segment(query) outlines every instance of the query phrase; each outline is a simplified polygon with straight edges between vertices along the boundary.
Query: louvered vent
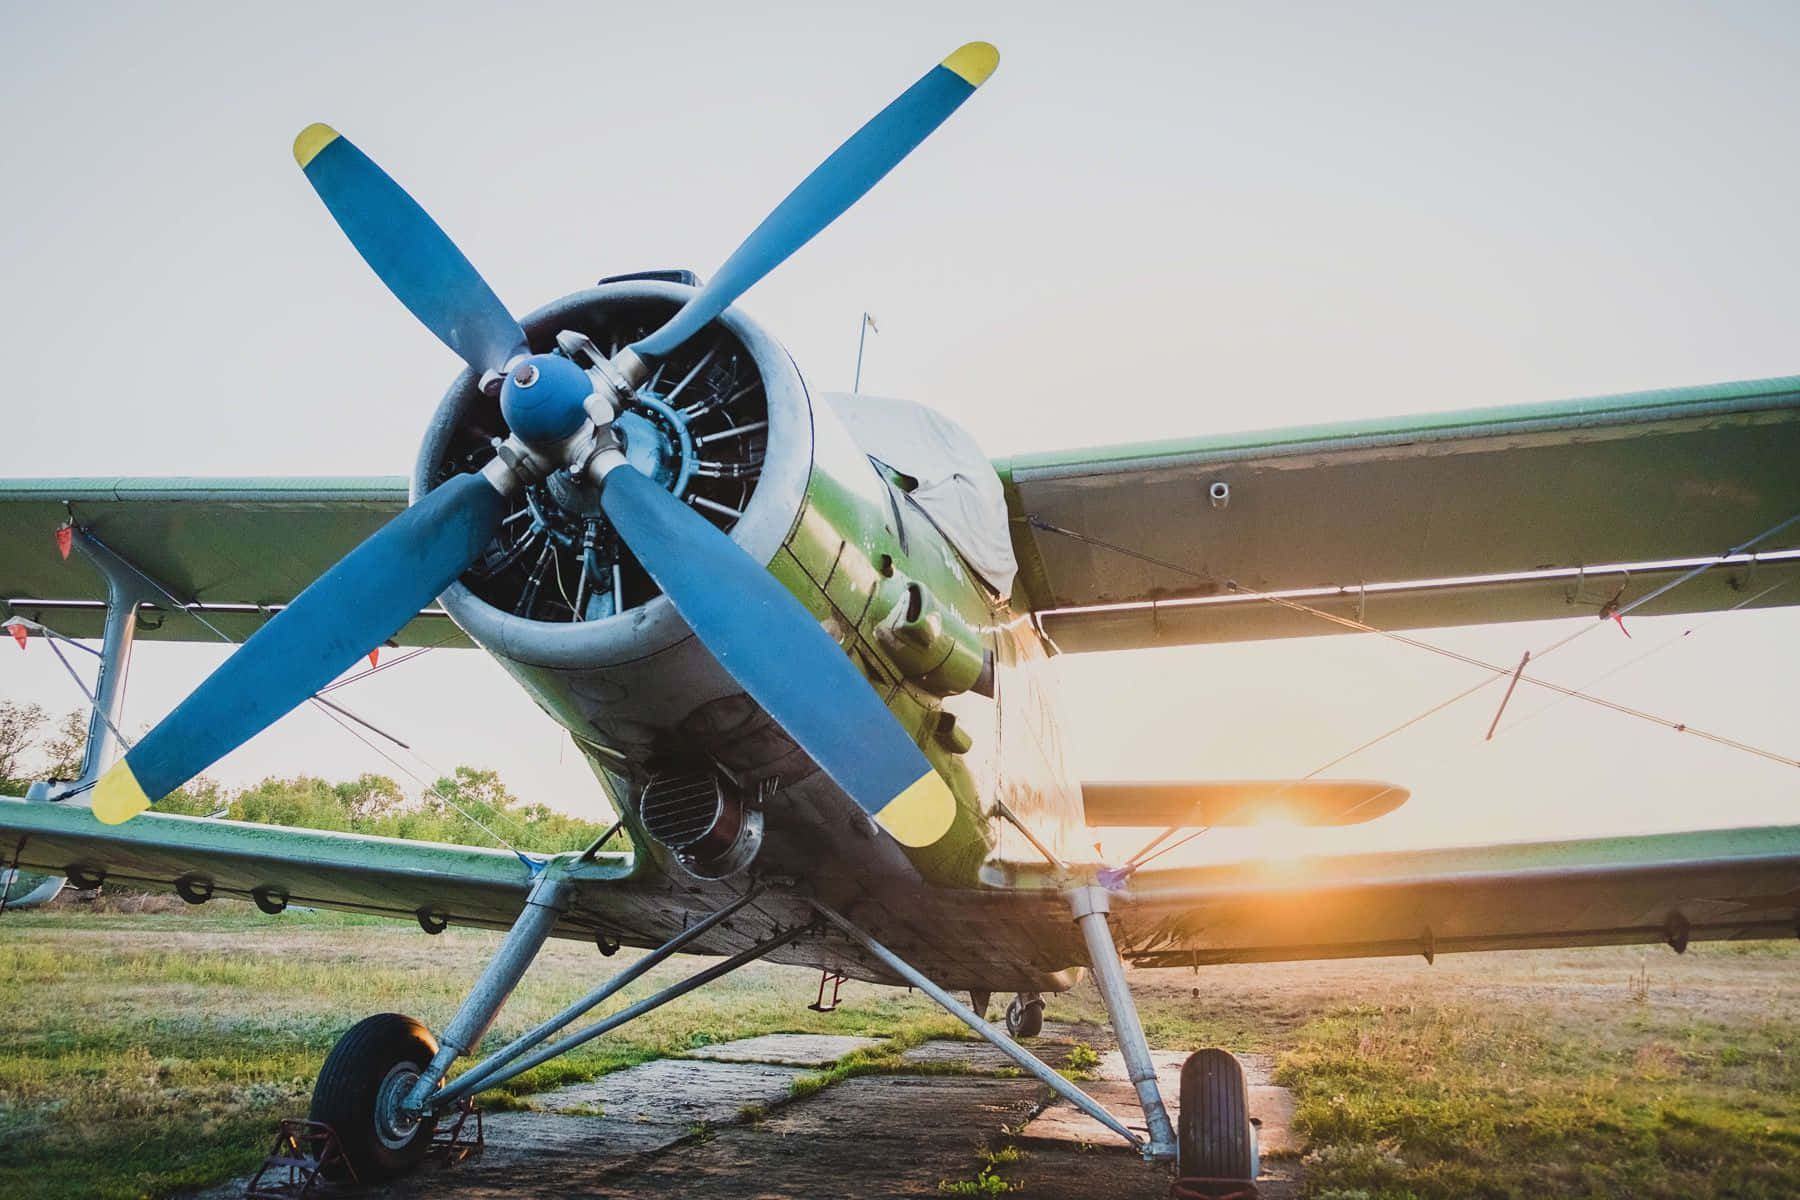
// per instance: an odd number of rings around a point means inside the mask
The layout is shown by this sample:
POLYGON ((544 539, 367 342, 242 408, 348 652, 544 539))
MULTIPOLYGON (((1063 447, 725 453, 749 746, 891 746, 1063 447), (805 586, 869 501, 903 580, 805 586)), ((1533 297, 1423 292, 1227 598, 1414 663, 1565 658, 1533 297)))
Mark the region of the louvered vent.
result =
POLYGON ((656 841, 673 852, 685 868, 706 878, 721 878, 749 865, 761 843, 763 826, 761 811, 750 807, 737 787, 712 770, 663 771, 653 774, 643 790, 639 813, 646 830, 656 841))
POLYGON ((665 773, 653 776, 645 788, 640 814, 648 832, 661 844, 679 853, 688 851, 702 844, 719 823, 724 805, 723 790, 716 774, 707 772, 665 773))

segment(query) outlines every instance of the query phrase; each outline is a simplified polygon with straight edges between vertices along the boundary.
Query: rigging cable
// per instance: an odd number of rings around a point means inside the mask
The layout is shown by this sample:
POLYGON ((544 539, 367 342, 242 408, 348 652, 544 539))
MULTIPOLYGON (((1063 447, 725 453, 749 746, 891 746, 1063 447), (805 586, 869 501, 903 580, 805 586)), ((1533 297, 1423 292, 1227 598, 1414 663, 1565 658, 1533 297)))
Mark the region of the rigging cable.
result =
MULTIPOLYGON (((1270 592, 1260 592, 1230 580, 1221 581, 1210 575, 1158 557, 1053 524, 1034 515, 1026 521, 1032 527, 1159 566, 1199 581, 1221 586, 1245 598, 1263 600, 1361 632, 1371 633, 1484 669, 1490 675, 1407 720, 1337 756, 1276 790, 1277 795, 1375 746, 1485 688, 1499 678, 1514 676, 1559 693, 1562 699, 1579 698, 1622 713, 1789 766, 1800 767, 1800 760, 1593 695, 1582 689, 1570 688, 1392 631, 1382 629, 1270 592)), ((1607 614, 1621 617, 1799 522, 1798 512, 1744 542, 1696 566, 1627 605, 1607 614)), ((1127 861, 1124 871, 1131 872, 1198 837, 1205 829, 1197 830, 1169 845, 1162 844, 1182 826, 1168 827, 1127 861)), ((1529 656, 1538 660, 1589 632, 1596 625, 1585 625, 1529 656)), ((1755 599, 1775 589, 1776 584, 1751 598, 1755 599)))
MULTIPOLYGON (((1792 578, 1771 584, 1728 608, 1631 658, 1583 684, 1583 690, 1616 674, 1685 639, 1693 633, 1730 613, 1752 604, 1773 592, 1794 582, 1792 578)), ((1159 852, 1155 849, 1181 828, 1177 826, 1166 829, 1128 860, 1124 869, 1129 872, 1140 868, 1156 858, 1184 846, 1208 831, 1208 827, 1197 828, 1159 852)), ((1379 741, 1430 716, 1476 690, 1471 688, 1426 711, 1405 724, 1332 760, 1302 778, 1310 778, 1351 757, 1379 741)), ((1504 732, 1531 720, 1573 696, 1559 695, 1539 708, 1499 728, 1498 732, 1504 732)), ((1352 812, 1389 794, 1395 789, 1390 787, 1363 800, 1347 811, 1352 812)), ((1272 795, 1277 795, 1293 786, 1291 782, 1285 784, 1272 795)))
MULTIPOLYGON (((486 833, 535 873, 538 865, 509 841, 473 815, 440 787, 438 783, 429 783, 354 728, 344 722, 339 715, 352 719, 387 738, 410 753, 443 781, 450 777, 403 742, 338 705, 316 694, 308 698, 319 710, 347 733, 412 779, 428 794, 434 794, 461 815, 486 833)), ((164 585, 128 559, 114 552, 89 531, 83 528, 83 535, 102 547, 175 605, 178 610, 192 617, 228 645, 237 645, 237 641, 207 619, 192 606, 182 601, 164 585)), ((57 798, 66 799, 85 789, 90 784, 61 793, 57 798)), ((129 745, 115 727, 113 731, 123 744, 129 745)), ((365 675, 381 669, 377 666, 365 675)))

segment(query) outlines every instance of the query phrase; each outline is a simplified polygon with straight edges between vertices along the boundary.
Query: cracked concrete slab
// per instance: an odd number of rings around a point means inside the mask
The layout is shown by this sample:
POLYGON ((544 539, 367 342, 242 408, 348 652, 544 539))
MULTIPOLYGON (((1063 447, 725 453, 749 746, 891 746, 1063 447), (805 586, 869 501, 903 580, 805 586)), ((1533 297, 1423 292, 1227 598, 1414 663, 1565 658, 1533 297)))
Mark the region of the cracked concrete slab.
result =
MULTIPOLYGON (((1041 1137, 1049 1092, 1034 1078, 985 1078, 986 1069, 1013 1065, 983 1042, 929 1042, 909 1053, 920 1074, 872 1075, 844 1080, 802 1101, 790 1102, 791 1084, 810 1068, 759 1060, 791 1051, 820 1066, 875 1039, 812 1039, 790 1043, 781 1035, 703 1048, 690 1057, 660 1060, 530 1097, 536 1111, 488 1114, 486 1154, 448 1170, 431 1165, 390 1184, 335 1193, 367 1200, 495 1200, 525 1196, 619 1198, 670 1193, 699 1200, 756 1200, 844 1195, 847 1179, 866 1196, 936 1196, 944 1186, 974 1180, 986 1164, 985 1148, 1006 1144, 1016 1129, 1023 1157, 1004 1169, 1037 1200, 1150 1200, 1167 1195, 1170 1169, 1146 1164, 1098 1125, 1086 1137, 1041 1137), (960 1064, 978 1075, 943 1074, 943 1064, 960 1064)), ((1130 1124, 1141 1120, 1117 1056, 1105 1056, 1090 1087, 1130 1124)), ((1064 1063, 1075 1041, 1100 1048, 1111 1044, 1104 1030, 1073 1025, 1032 1045, 1048 1061, 1064 1063)), ((1290 1158, 1264 1174, 1263 1195, 1274 1200, 1295 1194, 1280 1173, 1298 1171, 1290 1158)), ((245 1187, 242 1180, 204 1193, 204 1200, 235 1200, 245 1187)), ((1177 1073, 1182 1054, 1168 1051, 1157 1059, 1177 1073)))
POLYGON ((788 1098, 793 1081, 807 1072, 802 1068, 755 1062, 722 1062, 680 1059, 662 1059, 532 1096, 532 1108, 552 1113, 569 1112, 641 1124, 676 1126, 683 1130, 697 1123, 722 1123, 736 1120, 746 1106, 768 1106, 788 1098))
POLYGON ((759 1036, 708 1046, 685 1052, 682 1058, 723 1062, 747 1062, 818 1068, 828 1067, 853 1052, 880 1045, 885 1039, 873 1037, 841 1035, 797 1034, 790 1033, 759 1036))
MULTIPOLYGON (((983 1041, 934 1040, 909 1049, 900 1055, 901 1062, 926 1072, 946 1073, 946 1068, 980 1074, 1021 1071, 1020 1067, 998 1049, 983 1041)), ((1035 1041, 1025 1047, 1056 1070, 1065 1067, 1073 1045, 1035 1041)))

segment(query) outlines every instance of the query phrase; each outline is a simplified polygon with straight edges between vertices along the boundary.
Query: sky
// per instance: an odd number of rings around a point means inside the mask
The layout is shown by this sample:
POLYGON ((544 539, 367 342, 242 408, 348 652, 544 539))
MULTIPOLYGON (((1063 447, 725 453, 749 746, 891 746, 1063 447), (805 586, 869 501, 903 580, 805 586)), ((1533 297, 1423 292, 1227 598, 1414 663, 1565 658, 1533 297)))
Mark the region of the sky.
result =
MULTIPOLYGON (((863 389, 933 404, 996 454, 1790 374, 1800 370, 1792 281, 1800 275, 1800 160, 1790 150, 1800 99, 1800 10, 1783 3, 1401 4, 584 4, 30 5, 0 0, 0 41, 15 48, 0 86, 9 153, 0 160, 0 345, 9 374, 0 476, 403 474, 457 361, 379 286, 332 223, 290 158, 292 135, 315 119, 336 125, 411 190, 518 313, 616 272, 683 265, 705 274, 841 139, 957 44, 982 37, 1003 52, 995 78, 892 176, 741 304, 788 346, 815 391, 849 387, 862 311, 874 312, 863 389)), ((1346 762, 1336 774, 1393 779, 1415 790, 1404 810, 1362 829, 1282 837, 1281 848, 1347 849, 1677 829, 1791 820, 1796 771, 1598 709, 1520 691, 1507 716, 1532 718, 1484 743, 1499 691, 1491 689, 1346 762)), ((1087 778, 1285 777, 1303 774, 1468 686, 1470 669, 1372 637, 1061 658, 1077 765, 1087 778)), ((1625 702, 1792 756, 1800 617, 1780 612, 1660 619, 1592 632, 1544 663, 1544 674, 1625 702)), ((567 739, 479 654, 436 652, 337 695, 415 746, 408 769, 430 776, 461 762, 495 767, 526 798, 591 813, 598 797, 567 739)), ((302 710, 221 763, 213 774, 235 784, 273 774, 396 771, 314 712, 302 710)), ((220 660, 215 648, 149 646, 135 658, 127 730, 150 725, 220 660)), ((36 646, 0 657, 0 697, 71 708, 80 699, 52 656, 36 646)), ((1569 632, 1556 624, 1436 631, 1429 641, 1508 662, 1569 632)), ((1197 854, 1257 852, 1273 842, 1207 835, 1197 854)))

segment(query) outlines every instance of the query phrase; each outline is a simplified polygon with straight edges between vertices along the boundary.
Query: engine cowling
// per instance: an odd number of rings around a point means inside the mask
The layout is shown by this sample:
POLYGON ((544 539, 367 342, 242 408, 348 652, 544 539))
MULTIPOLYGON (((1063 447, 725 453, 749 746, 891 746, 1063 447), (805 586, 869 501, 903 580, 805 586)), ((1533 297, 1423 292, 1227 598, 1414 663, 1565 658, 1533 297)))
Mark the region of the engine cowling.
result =
MULTIPOLYGON (((516 495, 499 540, 440 600, 458 625, 495 658, 590 755, 616 807, 643 833, 640 807, 649 783, 697 771, 696 753, 758 776, 774 772, 793 785, 817 770, 748 699, 687 628, 672 605, 611 533, 594 492, 557 473, 516 495)), ((814 413, 803 382, 786 351, 759 326, 730 311, 668 360, 616 423, 631 462, 716 523, 755 560, 766 565, 782 547, 803 507, 815 456, 814 413)), ((579 334, 605 354, 663 322, 693 290, 683 284, 642 279, 606 283, 547 305, 522 321, 535 352, 575 345, 579 334)), ((508 432, 496 400, 482 392, 472 372, 463 372, 448 390, 424 439, 412 482, 415 497, 452 473, 481 466, 508 432)), ((761 816, 710 830, 704 845, 687 845, 679 835, 664 844, 675 859, 697 873, 722 874, 747 865, 756 853, 761 816)))
MULTIPOLYGON (((797 516, 811 463, 811 408, 803 383, 784 349, 757 326, 729 312, 664 363, 615 424, 631 463, 725 530, 759 563, 772 558, 797 516)), ((500 539, 443 599, 457 623, 488 648, 546 666, 591 665, 634 658, 686 634, 665 598, 614 536, 599 507, 598 489, 558 470, 514 496, 500 539)), ((651 280, 626 280, 579 292, 537 311, 522 322, 535 352, 556 350, 559 336, 578 335, 607 353, 660 324, 692 291, 684 285, 651 280)), ((448 391, 425 438, 413 475, 414 498, 455 472, 477 468, 495 454, 495 442, 508 432, 497 401, 479 390, 472 372, 463 372, 448 391)))

